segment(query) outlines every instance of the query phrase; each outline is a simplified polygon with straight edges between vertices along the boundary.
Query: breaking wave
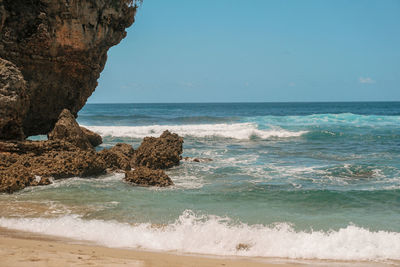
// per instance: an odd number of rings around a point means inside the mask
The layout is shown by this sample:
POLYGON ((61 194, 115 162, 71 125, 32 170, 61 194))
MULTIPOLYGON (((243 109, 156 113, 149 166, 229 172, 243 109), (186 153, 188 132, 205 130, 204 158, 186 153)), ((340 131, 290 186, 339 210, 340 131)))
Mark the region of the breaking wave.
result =
POLYGON ((0 226, 13 229, 95 242, 103 246, 114 247, 195 253, 231 256, 247 256, 276 257, 298 259, 365 260, 400 260, 400 232, 374 231, 352 225, 337 230, 323 231, 296 231, 291 224, 284 223, 269 225, 250 225, 242 223, 235 223, 228 218, 213 216, 197 215, 190 211, 186 211, 173 223, 162 226, 145 223, 133 225, 114 221, 92 220, 85 220, 73 215, 69 215, 57 218, 0 218, 0 226))
POLYGON ((326 126, 335 125, 364 127, 367 126, 373 127, 374 126, 398 126, 400 123, 400 116, 369 115, 361 115, 350 113, 340 113, 338 114, 318 114, 298 116, 269 116, 271 115, 263 116, 258 116, 248 117, 247 120, 251 122, 255 122, 263 124, 268 124, 284 126, 295 126, 326 126))
POLYGON ((153 136, 157 137, 161 135, 164 130, 169 130, 182 136, 203 137, 218 137, 240 139, 249 139, 255 137, 264 139, 273 138, 281 138, 298 137, 308 132, 306 131, 290 131, 277 127, 266 129, 258 129, 256 123, 236 123, 234 124, 207 124, 185 125, 161 125, 139 126, 84 126, 89 129, 98 133, 103 136, 124 137, 139 138, 143 138, 147 136, 153 136))

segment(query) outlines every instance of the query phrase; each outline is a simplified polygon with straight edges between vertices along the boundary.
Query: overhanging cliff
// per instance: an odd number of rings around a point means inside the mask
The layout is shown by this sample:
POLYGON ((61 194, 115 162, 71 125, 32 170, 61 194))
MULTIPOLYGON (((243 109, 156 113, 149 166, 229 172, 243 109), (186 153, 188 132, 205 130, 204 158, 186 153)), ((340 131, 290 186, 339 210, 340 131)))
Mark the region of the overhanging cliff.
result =
MULTIPOLYGON (((22 74, 26 84, 26 93, 29 103, 27 109, 20 114, 24 136, 46 134, 52 129, 61 111, 65 108, 69 109, 75 116, 84 105, 97 86, 97 80, 105 65, 108 49, 112 46, 118 44, 126 35, 125 29, 133 23, 137 8, 136 1, 128 0, 0 0, 0 57, 14 64, 22 74)), ((0 88, 0 110, 2 94, 8 96, 10 90, 16 92, 11 88, 0 88)), ((2 127, 0 120, 0 128, 2 139, 7 139, 7 129, 2 127)), ((3 125, 7 118, 3 117, 3 125)))

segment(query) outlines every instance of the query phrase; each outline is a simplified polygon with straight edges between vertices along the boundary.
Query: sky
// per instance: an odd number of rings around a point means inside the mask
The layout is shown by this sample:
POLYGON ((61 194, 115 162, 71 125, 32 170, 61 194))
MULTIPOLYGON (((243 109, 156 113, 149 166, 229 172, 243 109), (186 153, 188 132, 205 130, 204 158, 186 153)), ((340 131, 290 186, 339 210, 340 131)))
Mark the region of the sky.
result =
POLYGON ((329 101, 400 101, 400 0, 249 0, 245 1, 231 0, 204 0, 200 1, 178 0, 144 0, 136 16, 136 21, 127 31, 127 37, 118 45, 109 50, 107 63, 99 81, 99 85, 87 103, 164 103, 195 102, 288 102, 329 101))

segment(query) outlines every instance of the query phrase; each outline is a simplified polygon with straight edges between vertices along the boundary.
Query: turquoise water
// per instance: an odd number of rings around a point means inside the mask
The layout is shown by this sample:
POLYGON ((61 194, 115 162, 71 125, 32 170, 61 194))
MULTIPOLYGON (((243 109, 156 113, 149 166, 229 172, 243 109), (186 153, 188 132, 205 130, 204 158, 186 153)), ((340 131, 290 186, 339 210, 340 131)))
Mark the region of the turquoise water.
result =
POLYGON ((120 174, 86 179, 78 178, 56 181, 52 186, 29 188, 11 196, 0 194, 0 205, 7 206, 0 214, 0 225, 28 230, 96 241, 106 245, 213 254, 300 258, 384 260, 400 258, 400 102, 382 103, 278 103, 228 104, 89 104, 79 113, 78 122, 103 135, 104 143, 99 149, 109 147, 118 142, 125 142, 137 147, 145 136, 157 136, 167 129, 184 136, 184 156, 213 159, 211 162, 185 162, 167 172, 175 183, 174 187, 163 189, 134 187, 123 182, 120 174), (107 232, 110 227, 113 236, 99 238, 89 231, 107 232), (249 251, 239 251, 235 249, 238 243, 250 244, 249 251), (57 226, 60 222, 67 227, 69 233, 60 231, 57 226), (10 199, 15 203, 12 207, 5 205, 10 199), (162 231, 153 225, 164 225, 162 231))

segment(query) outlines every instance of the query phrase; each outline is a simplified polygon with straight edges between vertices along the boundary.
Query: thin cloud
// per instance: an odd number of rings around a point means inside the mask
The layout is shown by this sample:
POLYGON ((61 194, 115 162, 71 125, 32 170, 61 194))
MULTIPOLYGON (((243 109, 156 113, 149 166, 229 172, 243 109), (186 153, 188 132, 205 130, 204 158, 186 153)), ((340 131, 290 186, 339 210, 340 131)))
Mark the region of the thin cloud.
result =
POLYGON ((366 84, 371 84, 375 83, 375 80, 371 79, 373 78, 367 77, 360 77, 359 79, 359 83, 366 84))

